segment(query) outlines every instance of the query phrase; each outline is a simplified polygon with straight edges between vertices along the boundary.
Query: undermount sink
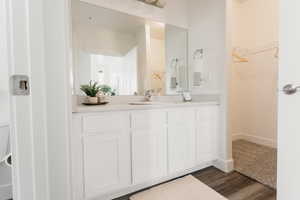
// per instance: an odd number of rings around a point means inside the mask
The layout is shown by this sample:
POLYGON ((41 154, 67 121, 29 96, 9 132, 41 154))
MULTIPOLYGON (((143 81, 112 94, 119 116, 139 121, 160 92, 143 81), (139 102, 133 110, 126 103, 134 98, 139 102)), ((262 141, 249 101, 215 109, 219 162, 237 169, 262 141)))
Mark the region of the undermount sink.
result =
POLYGON ((129 105, 162 105, 166 103, 158 102, 144 102, 140 101, 142 102, 130 102, 129 105))
POLYGON ((176 102, 154 102, 156 101, 152 102, 151 101, 149 102, 145 101, 142 101, 138 102, 130 102, 129 105, 163 105, 178 104, 176 105, 180 104, 184 104, 182 105, 186 104, 190 104, 194 102, 182 102, 184 101, 176 102))

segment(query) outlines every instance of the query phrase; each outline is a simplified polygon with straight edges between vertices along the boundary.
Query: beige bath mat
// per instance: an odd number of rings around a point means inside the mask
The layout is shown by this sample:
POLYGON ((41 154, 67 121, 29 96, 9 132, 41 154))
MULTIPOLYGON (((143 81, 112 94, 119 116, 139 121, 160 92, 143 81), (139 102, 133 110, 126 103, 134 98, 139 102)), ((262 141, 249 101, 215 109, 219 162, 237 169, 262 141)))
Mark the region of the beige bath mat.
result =
POLYGON ((228 200, 222 196, 192 176, 186 176, 186 177, 178 179, 174 181, 160 185, 140 193, 133 195, 129 200, 228 200))

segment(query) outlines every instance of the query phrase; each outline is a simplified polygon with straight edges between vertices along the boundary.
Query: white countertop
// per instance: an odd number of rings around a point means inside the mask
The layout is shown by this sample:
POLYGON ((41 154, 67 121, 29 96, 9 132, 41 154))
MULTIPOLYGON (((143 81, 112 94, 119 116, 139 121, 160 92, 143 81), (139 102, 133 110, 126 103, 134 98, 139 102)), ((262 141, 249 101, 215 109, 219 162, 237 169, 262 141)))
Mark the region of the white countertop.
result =
POLYGON ((171 102, 158 102, 151 105, 139 105, 119 104, 112 104, 100 105, 92 106, 80 105, 76 106, 73 110, 73 113, 86 113, 99 112, 118 111, 122 111, 141 110, 162 109, 167 108, 188 107, 194 107, 206 105, 219 105, 219 101, 203 101, 201 102, 175 102, 177 103, 171 102))

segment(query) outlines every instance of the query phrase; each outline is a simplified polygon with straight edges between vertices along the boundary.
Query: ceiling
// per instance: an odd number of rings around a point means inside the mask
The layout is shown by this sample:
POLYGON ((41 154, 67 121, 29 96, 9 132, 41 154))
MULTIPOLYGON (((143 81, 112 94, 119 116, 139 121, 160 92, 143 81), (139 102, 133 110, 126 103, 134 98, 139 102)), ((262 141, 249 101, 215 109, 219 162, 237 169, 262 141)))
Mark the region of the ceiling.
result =
POLYGON ((93 24, 101 26, 111 30, 127 33, 135 33, 139 28, 143 27, 145 23, 145 19, 116 11, 85 3, 78 0, 72 0, 72 15, 74 24, 93 24))

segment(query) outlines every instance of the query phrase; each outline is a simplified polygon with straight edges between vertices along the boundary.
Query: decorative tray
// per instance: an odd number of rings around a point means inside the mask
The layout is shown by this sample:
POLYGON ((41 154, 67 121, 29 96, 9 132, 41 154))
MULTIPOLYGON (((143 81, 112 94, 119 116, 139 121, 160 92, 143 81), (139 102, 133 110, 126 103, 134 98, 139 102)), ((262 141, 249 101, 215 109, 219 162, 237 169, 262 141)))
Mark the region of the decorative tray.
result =
POLYGON ((109 103, 110 102, 101 102, 94 104, 96 103, 90 103, 84 102, 86 103, 82 103, 83 105, 90 106, 103 105, 105 105, 109 103))

